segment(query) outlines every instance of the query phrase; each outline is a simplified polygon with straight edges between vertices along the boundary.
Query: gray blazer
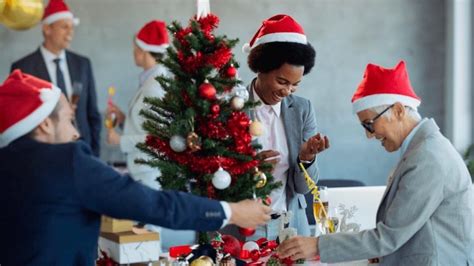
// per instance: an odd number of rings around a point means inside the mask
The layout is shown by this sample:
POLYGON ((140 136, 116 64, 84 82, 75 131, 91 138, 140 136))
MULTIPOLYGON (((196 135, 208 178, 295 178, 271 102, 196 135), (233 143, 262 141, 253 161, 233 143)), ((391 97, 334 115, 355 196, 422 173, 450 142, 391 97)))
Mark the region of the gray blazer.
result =
POLYGON ((381 265, 405 265, 409 266, 432 265, 474 265, 474 210, 473 206, 474 196, 470 175, 461 157, 449 141, 440 132, 434 120, 425 119, 414 136, 405 153, 395 169, 384 194, 378 210, 376 228, 356 233, 344 233, 321 236, 319 242, 321 261, 326 262, 336 262, 381 257, 381 265))
MULTIPOLYGON (((309 236, 310 232, 308 221, 305 210, 306 204, 304 194, 309 192, 305 179, 298 165, 297 158, 298 158, 300 146, 311 137, 317 133, 316 120, 314 109, 310 101, 304 98, 295 95, 291 95, 284 98, 281 105, 281 113, 287 139, 289 154, 289 160, 288 181, 285 189, 287 198, 287 208, 294 213, 290 222, 290 226, 297 229, 298 235, 309 236)), ((309 174, 316 182, 318 178, 318 173, 317 162, 310 164, 304 164, 309 174)), ((253 91, 249 87, 250 97, 253 101, 253 91)), ((250 113, 252 120, 254 115, 250 113)))

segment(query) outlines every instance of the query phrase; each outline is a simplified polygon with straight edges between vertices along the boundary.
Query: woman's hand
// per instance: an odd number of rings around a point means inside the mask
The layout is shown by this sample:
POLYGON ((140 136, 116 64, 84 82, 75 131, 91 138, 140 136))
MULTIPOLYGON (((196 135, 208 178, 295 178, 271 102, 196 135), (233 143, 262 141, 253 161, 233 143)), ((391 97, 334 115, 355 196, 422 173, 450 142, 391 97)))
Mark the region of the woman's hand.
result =
POLYGON ((316 155, 317 154, 329 148, 329 140, 326 135, 325 137, 319 133, 317 133, 317 134, 308 139, 305 143, 303 143, 300 149, 299 155, 299 159, 305 161, 312 161, 315 159, 316 155))

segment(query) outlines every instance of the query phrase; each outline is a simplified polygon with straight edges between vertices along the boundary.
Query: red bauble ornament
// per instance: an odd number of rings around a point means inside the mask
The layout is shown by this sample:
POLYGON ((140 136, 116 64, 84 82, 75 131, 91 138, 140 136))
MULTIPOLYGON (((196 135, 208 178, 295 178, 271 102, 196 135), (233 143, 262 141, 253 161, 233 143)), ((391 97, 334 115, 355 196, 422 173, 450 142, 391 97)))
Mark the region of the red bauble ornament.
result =
POLYGON ((259 250, 253 250, 250 252, 250 256, 251 260, 255 262, 259 260, 261 256, 261 255, 259 250))
POLYGON ((265 257, 271 254, 272 250, 268 248, 264 249, 263 249, 260 254, 261 257, 265 257))
POLYGON ((230 78, 231 78, 235 77, 237 73, 237 70, 233 65, 229 65, 231 66, 227 68, 226 71, 226 76, 230 78))
POLYGON ((222 235, 222 239, 224 243, 223 246, 223 253, 229 253, 234 257, 239 257, 241 254, 241 246, 239 241, 234 237, 230 235, 222 235))
POLYGON ((239 233, 247 237, 251 236, 255 233, 255 229, 251 228, 241 228, 241 226, 239 229, 239 233))
POLYGON ((217 115, 218 114, 220 113, 220 106, 217 104, 213 104, 211 107, 211 111, 212 113, 217 115))
POLYGON ((206 80, 206 81, 199 86, 199 93, 200 97, 201 97, 208 100, 214 100, 216 97, 216 90, 214 86, 206 80))

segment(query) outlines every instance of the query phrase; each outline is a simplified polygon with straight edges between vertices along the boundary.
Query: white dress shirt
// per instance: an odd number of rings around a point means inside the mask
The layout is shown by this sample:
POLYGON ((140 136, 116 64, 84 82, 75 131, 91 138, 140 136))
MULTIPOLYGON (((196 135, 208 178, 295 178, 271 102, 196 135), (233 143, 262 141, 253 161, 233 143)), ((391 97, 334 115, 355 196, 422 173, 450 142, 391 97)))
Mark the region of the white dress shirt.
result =
POLYGON ((67 97, 69 100, 73 92, 71 79, 68 68, 66 59, 66 55, 63 49, 58 56, 54 54, 48 50, 42 45, 40 47, 40 51, 43 57, 50 78, 52 83, 57 86, 56 65, 53 60, 59 58, 60 60, 59 65, 63 75, 66 88, 64 88, 67 93, 67 97))
POLYGON ((285 129, 281 115, 281 102, 274 105, 265 105, 253 88, 252 88, 255 101, 260 101, 262 104, 256 107, 254 112, 255 118, 262 123, 264 129, 262 135, 258 137, 257 142, 262 145, 262 151, 267 150, 274 150, 280 152, 280 161, 276 165, 272 174, 276 181, 282 182, 282 186, 279 188, 271 192, 270 196, 272 201, 271 206, 272 210, 277 213, 287 211, 285 189, 287 182, 287 178, 289 166, 289 152, 285 129))

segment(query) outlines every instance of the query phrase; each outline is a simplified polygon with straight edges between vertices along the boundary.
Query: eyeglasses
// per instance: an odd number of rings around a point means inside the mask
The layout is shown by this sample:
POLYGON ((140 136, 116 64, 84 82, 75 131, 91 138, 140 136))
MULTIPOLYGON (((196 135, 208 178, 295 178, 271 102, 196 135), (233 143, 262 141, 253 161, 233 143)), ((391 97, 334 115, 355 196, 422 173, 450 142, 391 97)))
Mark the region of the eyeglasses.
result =
POLYGON ((373 125, 375 121, 379 118, 386 112, 395 105, 393 104, 392 104, 377 115, 372 119, 367 121, 361 122, 361 124, 369 133, 373 134, 375 131, 373 125))

